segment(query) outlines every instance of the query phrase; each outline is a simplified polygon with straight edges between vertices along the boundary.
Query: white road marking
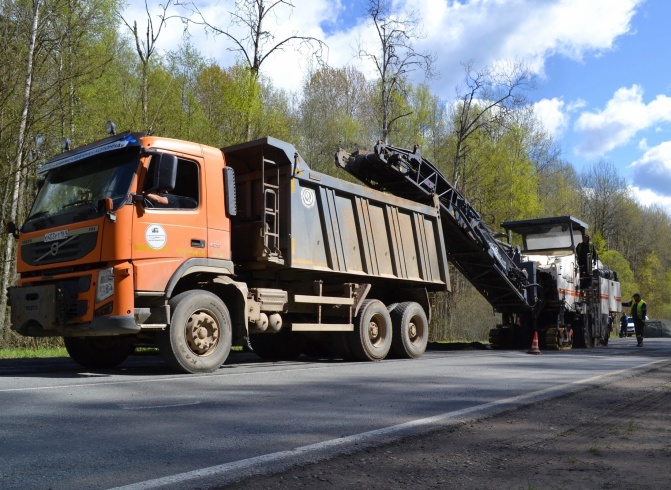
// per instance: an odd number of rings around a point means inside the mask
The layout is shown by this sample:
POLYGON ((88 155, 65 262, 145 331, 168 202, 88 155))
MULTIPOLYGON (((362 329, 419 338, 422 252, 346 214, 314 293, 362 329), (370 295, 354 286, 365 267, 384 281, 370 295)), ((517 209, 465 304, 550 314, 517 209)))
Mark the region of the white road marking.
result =
MULTIPOLYGON (((293 467, 358 451, 371 446, 387 443, 405 436, 420 434, 439 427, 456 425, 490 416, 541 401, 579 391, 596 382, 606 382, 610 379, 654 369, 656 365, 670 362, 664 359, 625 369, 537 391, 434 416, 349 436, 237 461, 114 488, 109 490, 151 490, 164 487, 184 488, 185 483, 197 480, 211 479, 213 485, 223 486, 253 476, 284 471, 293 467)), ((204 484, 200 480, 199 487, 204 484)))
POLYGON ((169 408, 186 406, 197 405, 201 403, 200 401, 190 401, 186 402, 177 402, 168 404, 154 405, 142 405, 122 404, 118 405, 120 409, 127 410, 144 410, 148 409, 169 408))

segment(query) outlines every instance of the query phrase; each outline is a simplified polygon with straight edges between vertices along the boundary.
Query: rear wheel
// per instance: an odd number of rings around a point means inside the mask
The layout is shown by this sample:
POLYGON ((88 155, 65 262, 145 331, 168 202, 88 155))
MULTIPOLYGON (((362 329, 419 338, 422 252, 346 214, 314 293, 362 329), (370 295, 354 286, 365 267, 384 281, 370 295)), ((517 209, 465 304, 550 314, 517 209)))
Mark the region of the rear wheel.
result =
POLYGON ((215 372, 225 361, 229 354, 231 346, 232 330, 229 312, 224 303, 216 296, 210 292, 197 290, 184 292, 171 299, 169 303, 172 314, 169 326, 158 334, 157 339, 160 352, 169 365, 180 372, 191 373, 215 372))
POLYGON ((355 319, 354 324, 354 331, 349 333, 349 344, 353 355, 356 360, 365 361, 378 361, 384 359, 390 351, 392 340, 392 324, 390 316, 384 304, 378 300, 365 300, 360 307, 359 313, 355 319))
POLYGON ((428 321, 424 310, 418 303, 412 302, 405 302, 397 305, 390 313, 393 331, 392 342, 392 349, 395 354, 402 358, 417 358, 423 355, 426 349, 428 341, 428 321))
POLYGON ((66 349, 73 360, 82 366, 93 369, 103 369, 114 368, 123 362, 129 355, 133 353, 135 347, 131 339, 127 337, 117 336, 104 336, 100 337, 65 337, 64 341, 66 349))

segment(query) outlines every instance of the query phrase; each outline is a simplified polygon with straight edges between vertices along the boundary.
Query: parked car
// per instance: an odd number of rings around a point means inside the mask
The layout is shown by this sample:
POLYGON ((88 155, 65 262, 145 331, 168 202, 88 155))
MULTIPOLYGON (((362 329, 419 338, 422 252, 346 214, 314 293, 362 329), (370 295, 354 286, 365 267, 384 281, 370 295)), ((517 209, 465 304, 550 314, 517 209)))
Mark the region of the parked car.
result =
POLYGON ((632 317, 627 317, 627 336, 635 336, 635 329, 634 322, 632 317))

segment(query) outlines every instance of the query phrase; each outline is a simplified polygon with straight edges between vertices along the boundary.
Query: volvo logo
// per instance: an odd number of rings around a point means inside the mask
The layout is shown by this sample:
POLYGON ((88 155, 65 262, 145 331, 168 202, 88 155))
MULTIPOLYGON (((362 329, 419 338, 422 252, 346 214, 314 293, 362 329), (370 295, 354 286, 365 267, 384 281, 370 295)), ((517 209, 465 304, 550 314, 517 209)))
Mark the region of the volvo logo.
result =
POLYGON ((65 245, 70 242, 78 236, 76 235, 72 235, 65 240, 60 242, 52 242, 50 246, 48 251, 47 251, 41 256, 35 259, 34 263, 40 262, 49 256, 55 257, 59 253, 60 247, 65 245))

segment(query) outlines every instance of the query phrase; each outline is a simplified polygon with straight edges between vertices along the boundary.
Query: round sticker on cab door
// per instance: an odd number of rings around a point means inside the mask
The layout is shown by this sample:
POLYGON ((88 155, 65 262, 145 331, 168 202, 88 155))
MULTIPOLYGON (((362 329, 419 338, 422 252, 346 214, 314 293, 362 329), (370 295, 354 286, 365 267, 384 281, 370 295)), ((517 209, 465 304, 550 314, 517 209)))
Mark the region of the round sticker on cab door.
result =
POLYGON ((309 209, 313 207, 316 201, 316 195, 314 190, 309 188, 301 188, 301 199, 304 206, 309 209))
POLYGON ((163 227, 157 224, 150 224, 145 233, 145 238, 148 245, 152 248, 157 250, 163 248, 167 241, 167 235, 163 227))

